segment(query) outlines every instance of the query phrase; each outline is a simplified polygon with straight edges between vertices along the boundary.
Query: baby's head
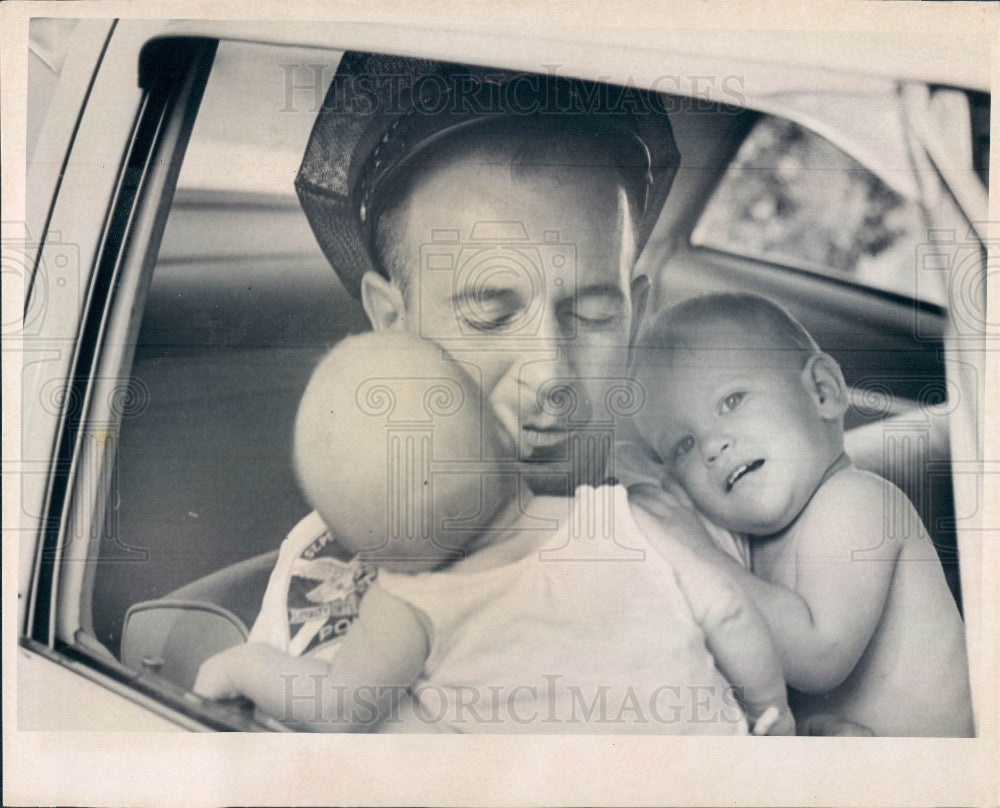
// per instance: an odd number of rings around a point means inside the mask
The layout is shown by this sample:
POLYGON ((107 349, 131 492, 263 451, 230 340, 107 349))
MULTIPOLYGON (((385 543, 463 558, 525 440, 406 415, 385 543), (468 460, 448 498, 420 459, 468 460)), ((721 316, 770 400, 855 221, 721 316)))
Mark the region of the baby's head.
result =
POLYGON ((294 466, 303 493, 344 548, 393 571, 414 572, 435 568, 459 558, 482 543, 484 530, 516 493, 516 474, 501 472, 496 462, 502 436, 472 377, 433 344, 404 333, 379 332, 350 337, 338 344, 317 366, 301 400, 295 425, 294 466))
POLYGON ((821 482, 826 471, 843 452, 843 415, 847 407, 846 388, 838 363, 820 350, 808 332, 782 308, 763 297, 741 294, 714 294, 695 298, 658 312, 644 327, 636 344, 634 374, 646 392, 646 406, 635 418, 639 433, 702 512, 722 527, 753 535, 770 535, 783 529, 799 515, 821 482))

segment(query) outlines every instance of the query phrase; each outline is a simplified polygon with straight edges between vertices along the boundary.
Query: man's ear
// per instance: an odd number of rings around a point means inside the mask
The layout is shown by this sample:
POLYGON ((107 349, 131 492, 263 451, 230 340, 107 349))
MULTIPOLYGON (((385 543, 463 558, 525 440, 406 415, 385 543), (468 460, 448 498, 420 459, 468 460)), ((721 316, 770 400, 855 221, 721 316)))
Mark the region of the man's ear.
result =
POLYGON ((361 298, 364 310, 372 326, 374 331, 400 331, 405 330, 406 309, 403 294, 396 284, 374 271, 367 271, 361 280, 361 298))
POLYGON ((840 418, 848 407, 847 386, 838 363, 828 354, 817 352, 810 357, 802 373, 802 381, 813 400, 822 418, 830 421, 840 418))
POLYGON ((639 275, 631 281, 632 322, 629 336, 628 349, 628 364, 631 365, 633 350, 640 326, 646 310, 650 288, 649 278, 645 275, 639 275))

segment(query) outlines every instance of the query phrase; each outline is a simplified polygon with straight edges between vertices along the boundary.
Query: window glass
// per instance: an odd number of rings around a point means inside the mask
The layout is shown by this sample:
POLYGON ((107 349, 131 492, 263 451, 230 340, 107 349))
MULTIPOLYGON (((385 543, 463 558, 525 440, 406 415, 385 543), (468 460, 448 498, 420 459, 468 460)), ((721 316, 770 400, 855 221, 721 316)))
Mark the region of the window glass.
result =
POLYGON ((789 120, 764 115, 745 139, 707 205, 691 236, 693 244, 841 279, 877 289, 944 304, 932 290, 914 288, 913 264, 924 226, 918 204, 901 196, 865 167, 825 139, 789 120))
POLYGON ((297 403, 316 360, 346 333, 367 327, 361 307, 346 293, 322 253, 296 200, 293 183, 313 124, 341 55, 335 51, 220 42, 185 154, 145 305, 130 378, 142 401, 122 419, 116 475, 116 507, 95 575, 92 612, 95 636, 117 656, 127 609, 137 603, 166 595, 221 568, 276 548, 287 531, 309 511, 292 476, 290 459, 292 426, 297 403))

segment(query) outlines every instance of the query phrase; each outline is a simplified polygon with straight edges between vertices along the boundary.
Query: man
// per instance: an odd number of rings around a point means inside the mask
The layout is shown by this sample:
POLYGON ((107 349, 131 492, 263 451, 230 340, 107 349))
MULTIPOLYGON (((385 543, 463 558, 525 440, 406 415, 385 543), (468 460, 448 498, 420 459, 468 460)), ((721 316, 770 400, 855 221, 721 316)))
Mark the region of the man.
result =
MULTIPOLYGON (((466 67, 349 52, 343 58, 311 136, 295 187, 319 243, 348 290, 358 296, 375 331, 405 331, 435 343, 470 372, 507 434, 509 460, 535 491, 570 496, 579 482, 595 483, 607 475, 621 419, 641 407, 642 397, 627 375, 628 351, 644 309, 649 285, 646 277, 632 277, 633 267, 655 224, 680 160, 667 118, 658 96, 554 77, 489 73, 466 67)), ((291 654, 330 654, 349 627, 374 570, 360 562, 315 564, 374 551, 406 552, 405 545, 373 525, 371 546, 340 547, 314 512, 289 533, 250 638, 291 654), (294 572, 301 558, 327 570, 329 587, 294 572), (306 590, 338 593, 321 615, 306 590)), ((828 734, 864 732, 832 719, 828 734)))
MULTIPOLYGON (((438 343, 476 374, 516 449, 516 457, 530 477, 536 467, 568 456, 570 469, 583 459, 570 450, 574 428, 581 434, 592 421, 610 422, 614 413, 601 410, 609 379, 623 374, 626 350, 645 301, 646 279, 630 278, 636 250, 636 221, 642 202, 637 185, 645 173, 613 165, 585 132, 566 131, 565 124, 540 121, 529 131, 519 119, 500 119, 469 127, 426 149, 421 167, 411 167, 375 226, 376 258, 386 266, 388 277, 370 270, 361 280, 362 301, 375 330, 405 330, 438 343), (587 157, 584 164, 565 163, 570 146, 587 157), (454 245, 434 240, 443 231, 458 239, 454 245)), ((575 474, 585 476, 588 470, 577 466, 575 474)))
MULTIPOLYGON (((471 374, 506 432, 507 462, 535 492, 570 496, 579 483, 596 484, 614 471, 612 449, 623 420, 642 400, 627 378, 627 353, 647 299, 648 279, 631 277, 635 260, 652 231, 680 160, 665 111, 657 95, 556 77, 513 74, 405 58, 347 52, 342 59, 312 133, 296 183, 300 201, 321 247, 348 291, 359 297, 375 331, 405 331, 436 343, 471 374)), ((285 544, 302 549, 294 555, 283 551, 250 638, 303 654, 335 643, 349 627, 371 568, 356 559, 323 567, 330 575, 359 581, 355 592, 328 605, 326 621, 316 619, 316 605, 306 595, 317 590, 314 577, 295 576, 292 555, 345 561, 358 553, 368 559, 419 552, 420 542, 373 525, 370 546, 343 546, 343 537, 331 537, 315 512, 293 528, 285 544)), ((413 502, 387 503, 387 508, 412 506, 413 502)), ((324 591, 343 591, 331 581, 324 591)))
POLYGON ((631 277, 635 259, 649 237, 680 161, 659 96, 557 77, 510 74, 418 60, 350 53, 344 56, 315 127, 295 186, 320 245, 350 292, 360 297, 374 329, 402 329, 436 342, 477 376, 517 448, 517 458, 534 484, 570 494, 573 483, 602 477, 607 453, 607 434, 619 413, 606 400, 611 389, 626 387, 626 353, 646 300, 648 279, 631 277))

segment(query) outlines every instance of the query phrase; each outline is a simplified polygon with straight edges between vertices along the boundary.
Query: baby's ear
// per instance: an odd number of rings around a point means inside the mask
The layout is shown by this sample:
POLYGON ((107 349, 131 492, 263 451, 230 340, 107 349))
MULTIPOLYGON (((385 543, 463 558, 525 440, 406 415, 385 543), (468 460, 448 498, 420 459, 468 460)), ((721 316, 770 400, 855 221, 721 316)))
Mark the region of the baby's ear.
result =
POLYGON ((809 358, 802 373, 802 381, 817 407, 820 416, 825 420, 831 421, 842 417, 848 407, 847 386, 838 363, 828 354, 817 352, 809 358))

